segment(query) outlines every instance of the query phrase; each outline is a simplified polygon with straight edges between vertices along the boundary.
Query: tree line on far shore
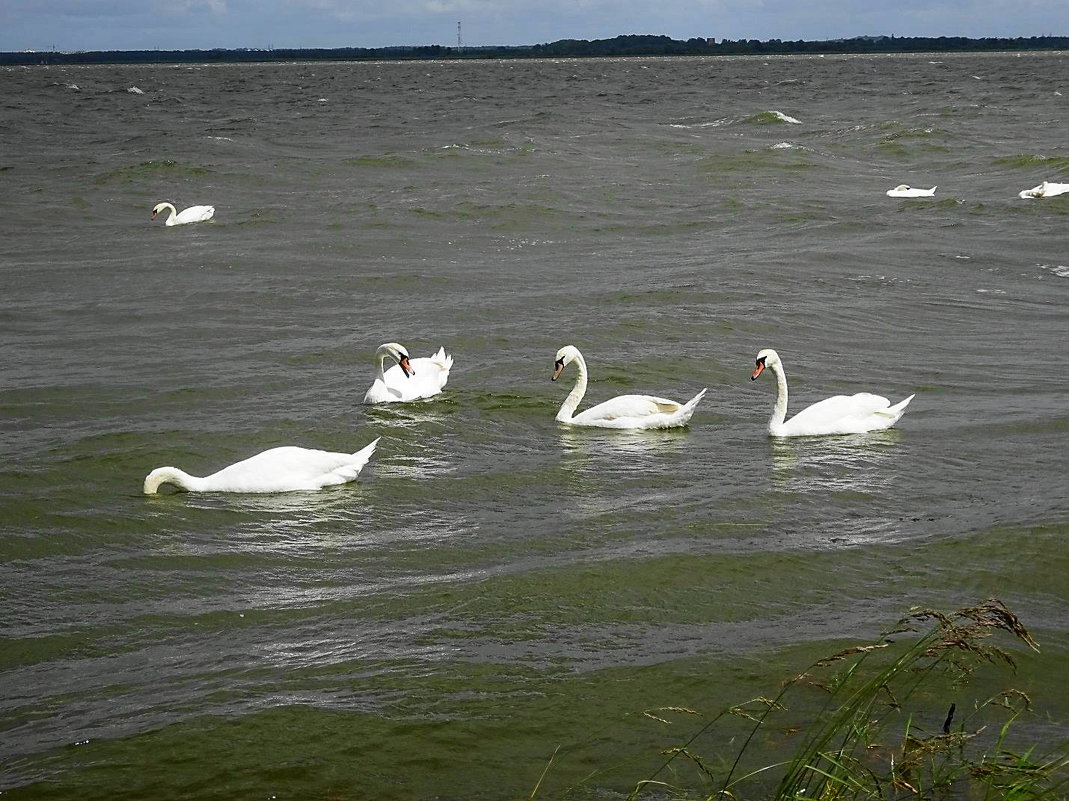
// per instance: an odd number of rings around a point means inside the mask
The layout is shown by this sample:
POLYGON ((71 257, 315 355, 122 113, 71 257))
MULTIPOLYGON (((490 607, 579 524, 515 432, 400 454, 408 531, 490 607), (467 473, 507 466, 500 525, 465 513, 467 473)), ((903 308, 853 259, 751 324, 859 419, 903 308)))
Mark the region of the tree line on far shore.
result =
POLYGON ((450 47, 437 45, 370 48, 303 48, 91 51, 74 52, 32 51, 0 53, 0 64, 200 63, 303 61, 562 58, 575 57, 673 56, 824 54, 1033 51, 1069 49, 1069 37, 1055 36, 1000 38, 866 36, 847 39, 815 41, 690 39, 680 40, 654 35, 626 35, 602 40, 561 40, 551 43, 521 46, 450 47))

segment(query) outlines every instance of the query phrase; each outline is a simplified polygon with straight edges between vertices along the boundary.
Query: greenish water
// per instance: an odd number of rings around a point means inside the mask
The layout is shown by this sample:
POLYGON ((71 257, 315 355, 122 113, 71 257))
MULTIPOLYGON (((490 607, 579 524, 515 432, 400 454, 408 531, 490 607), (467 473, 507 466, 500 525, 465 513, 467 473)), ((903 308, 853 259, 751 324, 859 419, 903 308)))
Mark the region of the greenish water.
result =
MULTIPOLYGON (((0 790, 8 798, 520 798, 530 793, 549 764, 538 798, 611 798, 653 775, 699 794, 706 786, 691 762, 657 773, 666 756, 726 707, 775 690, 821 655, 873 639, 915 605, 950 610, 999 596, 1042 643, 1007 681, 1031 695, 1036 710, 1016 730, 1048 747, 1066 739, 1066 586, 1066 266, 1063 229, 1069 196, 1022 202, 1017 191, 1061 176, 1068 59, 1059 54, 945 57, 611 60, 542 62, 100 67, 8 71, 0 127, 19 133, 1 155, 0 331, 3 464, 0 468, 0 790), (276 444, 354 451, 378 436, 379 449, 356 483, 306 495, 140 494, 145 474, 169 463, 201 476, 276 444), (893 431, 777 442, 766 435, 775 386, 748 378, 764 346, 785 358, 793 411, 832 394, 865 391, 915 400, 893 431), (591 364, 586 406, 630 391, 686 398, 709 388, 687 428, 660 432, 569 431, 553 419, 569 388, 549 381, 556 350, 575 343, 591 364), (445 393, 425 403, 363 408, 375 347, 389 340, 423 357, 444 346, 456 359, 445 393), (217 205, 212 223, 168 229, 147 219, 162 199, 217 205), (883 193, 899 183, 940 187, 933 199, 894 201, 883 193)), ((713 728, 692 745, 712 767, 732 758, 738 730, 713 728)), ((917 712, 937 728, 947 711, 941 687, 917 712)), ((796 746, 787 731, 761 745, 771 763, 796 746)), ((978 681, 977 695, 1001 685, 995 675, 978 681)))

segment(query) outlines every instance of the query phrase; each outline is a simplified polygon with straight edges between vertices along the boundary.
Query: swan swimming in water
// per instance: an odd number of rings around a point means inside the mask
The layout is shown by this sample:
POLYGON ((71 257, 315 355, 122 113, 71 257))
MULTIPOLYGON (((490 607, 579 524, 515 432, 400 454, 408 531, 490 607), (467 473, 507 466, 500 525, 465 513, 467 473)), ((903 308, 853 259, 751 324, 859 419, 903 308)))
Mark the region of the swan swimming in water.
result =
POLYGON ((179 213, 173 204, 166 202, 160 202, 153 208, 150 219, 155 220, 158 214, 169 209, 170 213, 165 222, 167 226, 180 225, 210 220, 213 216, 215 211, 214 206, 206 205, 190 206, 179 213))
POLYGON ((850 396, 835 396, 813 404, 785 421, 788 398, 787 382, 780 358, 775 350, 765 349, 758 353, 751 380, 756 380, 767 367, 776 375, 778 389, 776 403, 767 428, 771 435, 780 437, 862 433, 889 428, 897 422, 915 395, 911 395, 892 407, 886 398, 868 393, 860 393, 850 396))
POLYGON ((909 198, 934 196, 937 187, 935 185, 930 189, 915 188, 905 184, 901 184, 886 192, 887 196, 892 197, 909 198))
POLYGON ((569 345, 557 351, 552 380, 556 381, 565 367, 574 361, 577 365, 578 374, 575 385, 563 403, 556 417, 557 422, 573 425, 623 429, 653 429, 679 427, 686 425, 707 389, 702 390, 693 398, 684 404, 669 399, 646 395, 624 395, 613 398, 575 415, 575 411, 585 394, 588 382, 588 373, 585 359, 576 347, 569 345))
POLYGON ((374 356, 377 368, 373 383, 364 396, 364 404, 411 401, 430 397, 441 393, 447 382, 453 359, 441 346, 437 353, 429 357, 410 359, 404 346, 397 343, 385 343, 378 348, 374 356), (397 364, 384 371, 385 358, 392 358, 397 364))
POLYGON ((317 490, 327 486, 342 484, 355 480, 372 455, 379 439, 377 438, 367 446, 356 453, 338 453, 292 446, 275 447, 231 465, 205 477, 197 477, 171 466, 156 468, 145 478, 143 489, 145 495, 156 494, 163 483, 171 484, 185 491, 209 492, 262 493, 317 490))
POLYGON ((1019 198, 1025 199, 1047 197, 1052 197, 1069 192, 1069 183, 1056 183, 1045 181, 1031 189, 1022 190, 1018 195, 1019 198))

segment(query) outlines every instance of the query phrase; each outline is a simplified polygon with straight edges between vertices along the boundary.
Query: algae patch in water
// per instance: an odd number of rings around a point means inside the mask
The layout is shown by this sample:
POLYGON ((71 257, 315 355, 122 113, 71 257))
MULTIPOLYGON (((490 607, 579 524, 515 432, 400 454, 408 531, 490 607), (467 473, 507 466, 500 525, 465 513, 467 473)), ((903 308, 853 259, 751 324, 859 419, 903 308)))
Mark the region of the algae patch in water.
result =
POLYGON ((1069 168, 1069 156, 1048 156, 1036 154, 1022 154, 995 158, 995 165, 1026 169, 1041 167, 1050 170, 1059 171, 1069 168))
POLYGON ((416 161, 396 154, 384 154, 380 155, 363 155, 347 159, 343 162, 345 166, 356 167, 366 167, 386 169, 409 168, 419 166, 416 161))
POLYGON ((181 164, 172 160, 154 160, 139 164, 115 169, 98 176, 96 183, 101 185, 116 181, 127 183, 138 181, 146 178, 163 177, 170 179, 188 177, 198 177, 206 175, 210 172, 207 168, 197 166, 181 164))
POLYGON ((896 155, 907 155, 914 147, 924 152, 950 152, 945 140, 951 137, 946 131, 934 128, 904 128, 887 134, 877 143, 877 147, 889 154, 896 155))

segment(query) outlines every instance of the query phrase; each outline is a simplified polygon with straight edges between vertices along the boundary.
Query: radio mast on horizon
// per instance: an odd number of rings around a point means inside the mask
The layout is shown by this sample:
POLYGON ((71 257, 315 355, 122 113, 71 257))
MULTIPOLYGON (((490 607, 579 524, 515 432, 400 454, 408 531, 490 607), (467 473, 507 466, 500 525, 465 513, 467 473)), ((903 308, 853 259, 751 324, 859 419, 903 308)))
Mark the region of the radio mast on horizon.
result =
POLYGON ((457 46, 458 50, 462 49, 461 23, 461 21, 457 21, 457 46))

